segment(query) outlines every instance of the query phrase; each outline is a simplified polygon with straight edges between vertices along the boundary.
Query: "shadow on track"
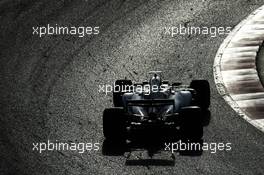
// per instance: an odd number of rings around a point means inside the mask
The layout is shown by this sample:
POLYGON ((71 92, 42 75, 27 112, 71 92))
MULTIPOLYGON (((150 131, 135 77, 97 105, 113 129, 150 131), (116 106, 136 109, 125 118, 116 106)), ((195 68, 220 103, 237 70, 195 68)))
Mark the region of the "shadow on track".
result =
POLYGON ((175 160, 158 159, 157 159, 141 159, 137 160, 127 160, 125 164, 127 166, 174 166, 175 164, 175 160))

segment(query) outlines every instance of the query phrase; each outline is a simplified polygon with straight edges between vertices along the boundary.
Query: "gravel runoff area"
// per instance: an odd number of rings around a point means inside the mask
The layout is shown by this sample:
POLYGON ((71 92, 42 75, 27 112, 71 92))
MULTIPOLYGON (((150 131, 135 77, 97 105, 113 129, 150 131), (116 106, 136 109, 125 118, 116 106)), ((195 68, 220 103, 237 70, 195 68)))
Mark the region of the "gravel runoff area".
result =
POLYGON ((264 132, 264 88, 259 78, 256 64, 257 54, 263 41, 263 36, 264 32, 263 28, 264 14, 264 6, 262 6, 253 12, 233 29, 233 30, 224 41, 221 45, 215 57, 214 69, 215 81, 219 92, 227 102, 239 115, 257 128, 264 132))

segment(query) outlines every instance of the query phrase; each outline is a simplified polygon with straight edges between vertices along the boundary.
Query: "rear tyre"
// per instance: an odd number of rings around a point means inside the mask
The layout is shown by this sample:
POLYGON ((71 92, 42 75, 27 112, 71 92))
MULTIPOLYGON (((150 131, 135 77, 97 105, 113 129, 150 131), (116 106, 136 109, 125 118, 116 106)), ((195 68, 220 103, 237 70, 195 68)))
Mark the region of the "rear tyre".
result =
POLYGON ((125 80, 116 80, 115 85, 115 91, 113 93, 113 103, 115 107, 124 107, 122 100, 123 94, 126 93, 121 91, 123 90, 122 89, 127 91, 125 92, 130 92, 129 91, 129 86, 133 85, 132 84, 132 82, 133 81, 129 80, 123 79, 125 80))
POLYGON ((103 131, 105 138, 109 140, 120 141, 125 139, 126 128, 125 123, 125 119, 124 112, 123 108, 108 108, 104 110, 103 117, 103 131))
POLYGON ((124 111, 123 108, 108 108, 104 110, 103 117, 103 131, 105 139, 102 151, 104 155, 121 155, 125 152, 126 140, 126 131, 124 111))
POLYGON ((202 113, 200 107, 196 106, 188 106, 190 107, 185 107, 181 109, 180 115, 181 119, 180 131, 182 138, 182 140, 197 141, 201 140, 203 136, 203 126, 202 121, 203 123, 202 117, 202 113))
POLYGON ((190 85, 190 88, 194 89, 196 93, 194 95, 194 105, 200 106, 199 107, 203 110, 205 110, 209 108, 210 104, 210 86, 208 81, 206 80, 193 80, 190 85))
POLYGON ((120 156, 122 155, 127 151, 126 142, 116 142, 112 140, 105 139, 103 143, 102 149, 102 153, 103 155, 114 156, 120 156))

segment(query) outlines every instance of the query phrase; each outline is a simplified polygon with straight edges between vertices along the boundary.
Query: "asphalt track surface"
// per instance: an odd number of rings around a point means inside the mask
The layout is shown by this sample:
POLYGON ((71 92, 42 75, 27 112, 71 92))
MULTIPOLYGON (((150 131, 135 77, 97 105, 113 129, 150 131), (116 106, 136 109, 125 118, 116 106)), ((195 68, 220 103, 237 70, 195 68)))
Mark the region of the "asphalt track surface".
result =
MULTIPOLYGON (((212 71, 215 54, 225 36, 220 36, 213 38, 208 35, 168 37, 164 35, 164 27, 182 24, 193 26, 235 26, 251 12, 262 5, 263 1, 215 1, 211 0, 203 1, 140 1, 136 0, 120 1, 88 1, 7 1, 0 1, 0 18, 1 24, 0 47, 1 53, 1 82, 0 155, 0 174, 174 174, 250 174, 259 175, 264 173, 264 137, 262 133, 238 116, 225 102, 216 90, 212 71), (211 85, 211 119, 209 125, 204 128, 204 142, 232 142, 232 151, 218 151, 215 155, 205 150, 201 156, 176 156, 175 166, 151 166, 146 164, 135 166, 125 166, 126 156, 103 156, 101 151, 81 154, 72 152, 46 152, 41 154, 32 151, 32 143, 53 140, 76 142, 98 142, 103 143, 102 126, 102 113, 104 108, 112 106, 111 94, 106 96, 98 91, 98 84, 113 83, 114 80, 126 77, 136 81, 145 79, 146 72, 152 70, 164 70, 166 79, 188 83, 193 79, 208 79, 211 85), (95 36, 80 38, 73 36, 46 36, 42 38, 32 35, 32 27, 49 24, 55 24, 81 26, 100 26, 100 34, 95 36)), ((139 159, 147 158, 144 153, 133 153, 139 159)), ((164 159, 169 159, 169 153, 161 153, 157 155, 164 159)))

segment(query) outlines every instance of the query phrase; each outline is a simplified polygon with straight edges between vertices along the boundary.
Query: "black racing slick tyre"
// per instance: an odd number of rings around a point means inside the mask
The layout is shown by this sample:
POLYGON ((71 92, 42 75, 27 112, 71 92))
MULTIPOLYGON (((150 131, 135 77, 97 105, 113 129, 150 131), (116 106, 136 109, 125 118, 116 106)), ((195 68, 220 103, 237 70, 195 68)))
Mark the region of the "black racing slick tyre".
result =
POLYGON ((126 132, 125 119, 124 112, 123 108, 108 108, 104 110, 103 115, 103 129, 104 137, 108 140, 119 142, 125 140, 126 132))
POLYGON ((181 109, 180 114, 181 120, 180 129, 181 133, 180 131, 183 140, 189 140, 193 141, 200 140, 203 136, 203 125, 202 112, 200 107, 196 106, 189 106, 181 109))
POLYGON ((209 108, 210 104, 210 86, 208 81, 206 80, 193 80, 190 85, 190 89, 191 88, 195 90, 194 97, 194 105, 200 106, 199 107, 203 110, 205 110, 209 108))
POLYGON ((125 80, 116 80, 113 94, 113 103, 115 107, 124 107, 122 100, 123 95, 125 92, 123 91, 122 93, 122 90, 126 90, 124 91, 129 92, 129 86, 133 85, 132 84, 132 81, 130 80, 123 79, 125 80))

